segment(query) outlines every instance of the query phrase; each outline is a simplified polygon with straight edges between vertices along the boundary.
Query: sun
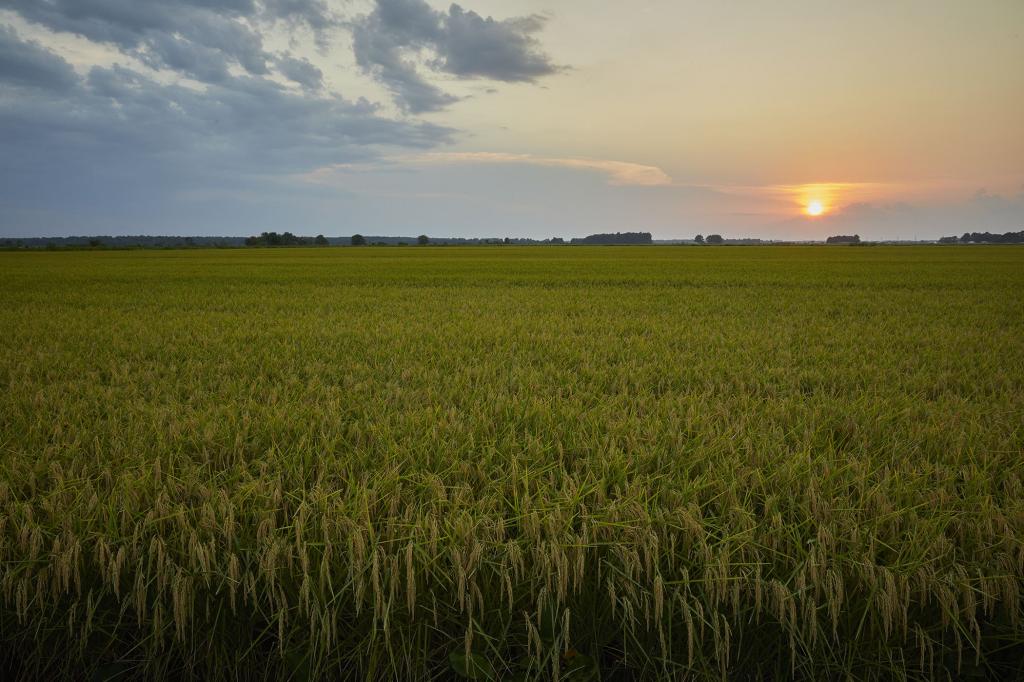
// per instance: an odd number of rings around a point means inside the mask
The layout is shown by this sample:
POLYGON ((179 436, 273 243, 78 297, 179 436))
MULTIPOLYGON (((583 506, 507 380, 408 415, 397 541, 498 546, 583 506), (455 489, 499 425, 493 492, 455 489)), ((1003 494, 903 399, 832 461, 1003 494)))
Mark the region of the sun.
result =
POLYGON ((818 200, 813 200, 808 202, 805 208, 805 212, 810 216, 820 216, 825 212, 825 208, 822 202, 818 200))

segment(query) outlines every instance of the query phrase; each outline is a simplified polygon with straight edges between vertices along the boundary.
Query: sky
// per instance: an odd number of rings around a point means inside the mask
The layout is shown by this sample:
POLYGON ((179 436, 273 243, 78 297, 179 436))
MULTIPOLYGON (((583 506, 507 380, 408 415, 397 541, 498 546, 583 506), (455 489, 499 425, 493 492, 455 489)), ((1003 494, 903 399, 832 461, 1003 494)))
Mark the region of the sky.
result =
POLYGON ((597 232, 649 231, 659 240, 717 233, 729 238, 810 239, 856 233, 867 239, 926 239, 977 231, 1024 230, 1024 2, 1015 0, 693 2, 680 0, 464 0, 465 4, 404 0, 0 0, 0 237, 103 234, 248 235, 270 230, 336 236, 349 234, 569 238, 597 232))

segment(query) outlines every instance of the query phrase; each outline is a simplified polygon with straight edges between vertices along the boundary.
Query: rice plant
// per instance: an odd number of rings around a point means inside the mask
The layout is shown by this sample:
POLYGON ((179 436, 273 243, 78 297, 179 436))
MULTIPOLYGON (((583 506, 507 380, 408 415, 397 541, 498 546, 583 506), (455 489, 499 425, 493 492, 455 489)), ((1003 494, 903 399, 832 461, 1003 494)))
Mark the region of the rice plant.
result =
POLYGON ((26 678, 162 679, 911 679, 1024 677, 1024 250, 1017 248, 616 248, 498 247, 0 253, 0 562, 0 658, 9 674, 26 678))

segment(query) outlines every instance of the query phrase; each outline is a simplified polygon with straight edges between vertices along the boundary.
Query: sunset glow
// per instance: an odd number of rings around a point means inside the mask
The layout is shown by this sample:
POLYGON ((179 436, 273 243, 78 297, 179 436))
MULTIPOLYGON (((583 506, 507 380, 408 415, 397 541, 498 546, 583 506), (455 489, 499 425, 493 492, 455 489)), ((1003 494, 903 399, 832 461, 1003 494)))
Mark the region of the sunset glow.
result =
POLYGON ((837 233, 876 239, 936 239, 973 230, 1016 231, 1024 224, 1024 80, 1023 1, 909 0, 897 3, 710 3, 697 1, 625 3, 602 0, 267 0, 127 2, 12 0, 0 4, 0 241, 101 233, 112 235, 205 233, 244 238, 290 225, 312 235, 341 236, 355 226, 379 236, 434 235, 467 238, 489 234, 542 240, 618 232, 641 224, 658 240, 691 240, 697 233, 769 240, 820 240, 837 233))

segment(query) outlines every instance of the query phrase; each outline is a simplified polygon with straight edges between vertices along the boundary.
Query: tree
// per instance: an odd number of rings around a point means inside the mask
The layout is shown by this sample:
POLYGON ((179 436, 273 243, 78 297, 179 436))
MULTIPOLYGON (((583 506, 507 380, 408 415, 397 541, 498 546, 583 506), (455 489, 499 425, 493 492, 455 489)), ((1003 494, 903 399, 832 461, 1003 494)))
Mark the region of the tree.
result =
POLYGON ((724 239, 721 235, 717 234, 711 234, 706 239, 706 244, 714 244, 719 245, 724 243, 724 239))
POLYGON ((595 234, 582 238, 575 238, 571 240, 571 244, 614 245, 652 244, 652 235, 648 232, 634 232, 618 233, 612 234, 608 233, 604 234, 595 234))
POLYGON ((282 233, 272 232, 263 232, 258 236, 253 236, 246 239, 244 243, 248 246, 267 246, 271 247, 303 245, 310 243, 308 238, 299 237, 288 231, 282 233))
POLYGON ((359 234, 354 234, 351 238, 351 246, 361 246, 366 245, 366 238, 359 234))
POLYGON ((425 245, 429 244, 429 237, 426 235, 422 234, 417 237, 417 243, 420 245, 425 245))
POLYGON ((705 242, 703 235, 699 234, 695 237, 694 241, 698 244, 704 244, 705 242))
POLYGON ((314 244, 318 246, 325 246, 329 245, 329 241, 321 233, 314 238, 314 244))
POLYGON ((103 246, 102 240, 96 238, 92 238, 87 241, 89 248, 97 248, 103 246))
POLYGON ((826 239, 826 244, 859 244, 861 241, 859 235, 856 234, 852 235, 839 235, 831 236, 826 239))
POLYGON ((1002 234, 995 234, 987 232, 981 233, 976 232, 970 233, 966 233, 961 237, 961 241, 965 243, 979 243, 983 244, 987 243, 996 244, 1017 244, 1024 243, 1024 230, 1017 232, 1009 232, 1002 234))

